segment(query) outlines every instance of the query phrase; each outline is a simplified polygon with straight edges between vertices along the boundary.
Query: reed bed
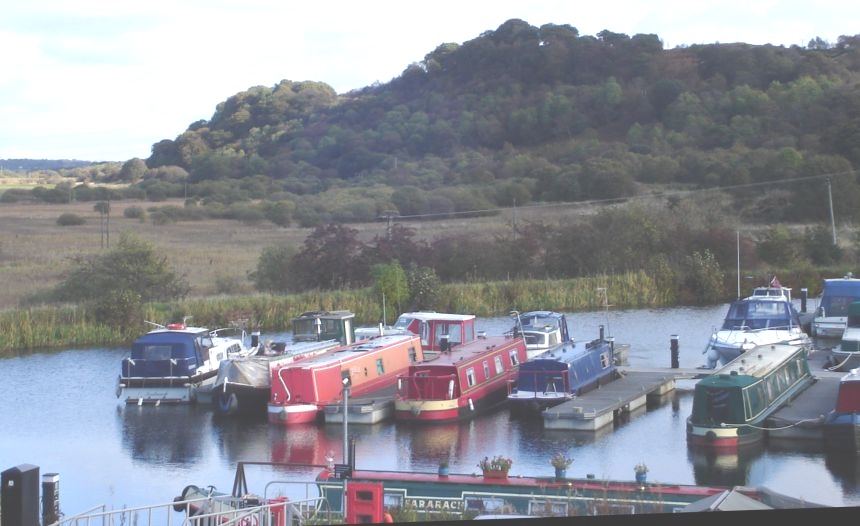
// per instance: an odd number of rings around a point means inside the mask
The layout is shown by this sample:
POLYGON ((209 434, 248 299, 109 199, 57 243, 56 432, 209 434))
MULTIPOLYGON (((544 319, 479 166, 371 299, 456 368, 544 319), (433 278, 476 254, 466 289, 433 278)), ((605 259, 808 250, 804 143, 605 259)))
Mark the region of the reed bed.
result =
MULTIPOLYGON (((127 346, 137 335, 150 329, 150 323, 165 324, 186 319, 191 324, 210 328, 239 327, 249 330, 282 332, 291 330, 291 320, 303 312, 321 310, 349 310, 356 314, 355 324, 372 325, 384 320, 382 300, 369 288, 329 291, 318 290, 289 295, 260 294, 236 296, 217 296, 166 303, 151 303, 144 305, 139 326, 122 328, 96 323, 83 306, 46 307, 0 311, 0 356, 42 349, 93 346, 127 346)), ((436 309, 441 312, 468 313, 480 316, 500 316, 515 310, 553 310, 569 312, 596 310, 604 308, 634 308, 668 306, 674 297, 673 292, 658 290, 657 284, 644 272, 634 272, 622 275, 605 275, 563 280, 513 280, 498 282, 445 284, 441 288, 436 309)), ((386 305, 384 322, 391 323, 399 313, 394 305, 386 305)))

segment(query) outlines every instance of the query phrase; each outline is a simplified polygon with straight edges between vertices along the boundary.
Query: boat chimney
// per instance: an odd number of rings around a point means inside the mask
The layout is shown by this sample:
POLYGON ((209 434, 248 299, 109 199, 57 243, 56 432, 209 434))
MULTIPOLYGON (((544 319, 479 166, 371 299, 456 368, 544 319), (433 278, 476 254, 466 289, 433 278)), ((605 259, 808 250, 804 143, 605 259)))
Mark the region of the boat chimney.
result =
POLYGON ((254 348, 258 347, 258 346, 260 342, 260 332, 258 331, 253 331, 251 334, 251 347, 254 348))
POLYGON ((807 307, 808 289, 804 287, 805 288, 801 288, 801 310, 802 314, 807 312, 807 307))

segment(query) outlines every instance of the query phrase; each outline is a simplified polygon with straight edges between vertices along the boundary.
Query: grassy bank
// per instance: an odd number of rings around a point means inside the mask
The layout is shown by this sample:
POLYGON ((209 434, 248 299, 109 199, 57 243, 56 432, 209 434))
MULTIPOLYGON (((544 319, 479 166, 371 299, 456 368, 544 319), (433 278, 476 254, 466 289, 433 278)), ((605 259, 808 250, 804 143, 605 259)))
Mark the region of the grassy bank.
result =
MULTIPOLYGON (((305 311, 320 310, 352 310, 356 315, 356 324, 373 325, 384 319, 381 301, 368 288, 341 291, 318 291, 292 295, 277 296, 264 294, 200 298, 171 303, 154 303, 145 305, 140 324, 125 331, 92 322, 84 308, 71 306, 52 308, 19 309, 0 312, 0 354, 8 356, 19 352, 41 349, 128 345, 134 337, 152 328, 144 320, 165 324, 190 315, 192 324, 212 328, 226 327, 240 320, 248 328, 257 328, 264 332, 290 331, 290 320, 305 311)), ((499 316, 515 310, 551 309, 569 312, 601 309, 606 301, 615 308, 637 308, 666 306, 674 304, 674 292, 659 291, 652 279, 642 271, 618 276, 601 276, 564 280, 530 280, 442 285, 436 310, 443 312, 470 313, 480 316, 499 316)), ((391 323, 398 314, 390 304, 386 309, 386 322, 391 323)))

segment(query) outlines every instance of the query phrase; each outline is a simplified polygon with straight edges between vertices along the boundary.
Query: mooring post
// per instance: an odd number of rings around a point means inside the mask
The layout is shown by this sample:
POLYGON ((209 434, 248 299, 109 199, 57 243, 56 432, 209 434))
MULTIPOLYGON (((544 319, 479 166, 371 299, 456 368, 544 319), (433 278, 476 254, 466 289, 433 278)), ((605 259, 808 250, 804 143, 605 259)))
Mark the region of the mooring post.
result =
POLYGON ((59 474, 55 473, 45 473, 42 477, 42 524, 47 525, 52 524, 58 521, 60 517, 59 494, 59 474))
POLYGON ((679 339, 678 335, 674 334, 670 336, 671 363, 671 368, 675 369, 679 368, 679 339))
POLYGON ((802 314, 807 312, 807 307, 808 289, 804 287, 805 288, 801 288, 801 310, 802 314))

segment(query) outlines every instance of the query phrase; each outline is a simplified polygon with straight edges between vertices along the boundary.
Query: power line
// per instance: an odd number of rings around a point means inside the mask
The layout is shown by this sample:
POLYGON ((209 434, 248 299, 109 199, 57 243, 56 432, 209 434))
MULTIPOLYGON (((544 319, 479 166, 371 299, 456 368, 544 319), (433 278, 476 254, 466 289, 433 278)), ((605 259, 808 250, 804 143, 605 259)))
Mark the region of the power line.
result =
POLYGON ((784 184, 822 179, 828 179, 835 176, 848 175, 856 175, 858 171, 851 170, 829 174, 758 182, 726 186, 722 186, 689 190, 682 190, 662 191, 648 194, 624 197, 569 202, 543 203, 527 205, 518 205, 510 207, 502 207, 464 211, 441 212, 396 216, 396 219, 420 219, 436 217, 447 217, 496 213, 511 210, 600 205, 619 203, 633 200, 660 197, 691 195, 709 192, 731 190, 784 184))

